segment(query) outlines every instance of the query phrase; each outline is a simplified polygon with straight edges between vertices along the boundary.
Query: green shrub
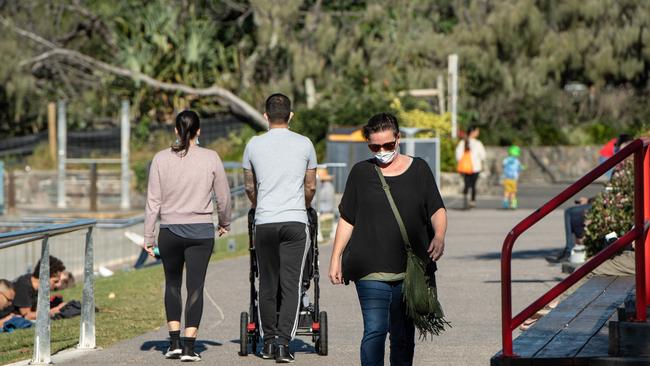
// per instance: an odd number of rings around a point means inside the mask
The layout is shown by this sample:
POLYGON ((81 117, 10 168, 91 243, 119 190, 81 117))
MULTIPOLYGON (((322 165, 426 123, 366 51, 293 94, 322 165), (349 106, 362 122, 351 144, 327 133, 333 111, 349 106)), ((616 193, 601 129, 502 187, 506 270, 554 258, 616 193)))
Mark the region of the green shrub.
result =
POLYGON ((604 123, 600 122, 596 122, 586 127, 586 130, 591 139, 590 143, 601 144, 606 142, 613 137, 617 135, 617 131, 609 124, 604 123))
POLYGON ((350 89, 346 89, 337 94, 325 95, 313 109, 298 106, 295 111, 295 115, 290 124, 290 129, 308 137, 314 144, 319 162, 324 162, 326 157, 326 139, 329 128, 337 126, 363 126, 372 115, 382 112, 396 113, 391 108, 388 94, 372 91, 360 93, 350 89))
POLYGON ((456 167, 455 148, 458 140, 447 137, 440 137, 440 152, 441 156, 440 161, 441 165, 440 169, 444 172, 456 172, 456 167))
POLYGON ((56 169, 56 158, 52 158, 49 148, 49 143, 39 143, 35 148, 32 154, 26 158, 26 164, 34 169, 47 170, 51 170, 56 169))
POLYGON ((240 132, 234 132, 230 134, 228 138, 219 138, 205 147, 215 150, 223 161, 230 161, 241 162, 246 145, 251 138, 258 133, 249 126, 245 126, 240 132))
POLYGON ((605 188, 605 190, 597 195, 590 210, 586 212, 585 220, 586 224, 585 237, 585 245, 587 249, 587 255, 591 256, 597 253, 604 248, 605 244, 604 236, 613 231, 620 237, 630 230, 633 225, 634 219, 634 172, 632 159, 627 159, 617 167, 610 182, 605 188))

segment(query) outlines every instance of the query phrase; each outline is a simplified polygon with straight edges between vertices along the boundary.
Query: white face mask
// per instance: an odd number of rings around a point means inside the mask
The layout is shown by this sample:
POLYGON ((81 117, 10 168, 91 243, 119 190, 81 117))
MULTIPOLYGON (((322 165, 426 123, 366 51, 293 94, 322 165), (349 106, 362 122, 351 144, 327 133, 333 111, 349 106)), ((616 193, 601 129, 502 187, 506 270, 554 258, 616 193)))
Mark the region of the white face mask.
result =
POLYGON ((375 154, 375 158, 382 164, 387 164, 393 161, 397 155, 397 153, 398 147, 394 150, 389 152, 383 152, 381 151, 375 154))

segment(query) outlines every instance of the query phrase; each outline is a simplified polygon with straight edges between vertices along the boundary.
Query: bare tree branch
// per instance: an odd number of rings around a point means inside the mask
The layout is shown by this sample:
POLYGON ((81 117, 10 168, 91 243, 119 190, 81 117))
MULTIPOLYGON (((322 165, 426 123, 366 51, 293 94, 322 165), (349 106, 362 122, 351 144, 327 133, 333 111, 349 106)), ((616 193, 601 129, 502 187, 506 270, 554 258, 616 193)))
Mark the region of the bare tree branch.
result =
POLYGON ((4 17, 0 15, 0 23, 18 34, 31 40, 50 50, 32 59, 21 62, 21 65, 35 62, 39 62, 56 56, 63 57, 69 60, 91 66, 95 69, 134 80, 142 82, 156 89, 206 97, 209 96, 214 96, 221 99, 226 102, 235 113, 248 118, 252 126, 257 129, 267 129, 268 125, 266 121, 260 113, 248 103, 238 97, 228 90, 216 85, 206 88, 196 88, 183 84, 165 82, 157 80, 141 72, 115 66, 81 53, 77 51, 60 47, 32 32, 24 30, 14 25, 4 17))
POLYGON ((312 24, 310 24, 308 29, 310 34, 313 34, 316 30, 320 21, 321 15, 322 0, 317 0, 311 10, 314 16, 314 20, 312 24))
POLYGON ((22 60, 19 64, 20 67, 40 62, 45 60, 57 54, 53 51, 47 51, 35 57, 30 58, 25 60, 22 60))
POLYGON ((11 28, 15 32, 20 35, 33 41, 43 46, 54 49, 59 47, 57 45, 39 36, 34 33, 24 30, 15 26, 7 19, 3 16, 0 15, 0 22, 6 27, 11 28))
POLYGON ((61 43, 61 44, 65 45, 69 42, 74 39, 80 34, 88 31, 87 27, 82 23, 79 23, 73 30, 61 36, 56 39, 57 43, 61 43))
POLYGON ((253 7, 249 8, 241 15, 237 18, 236 23, 241 27, 246 19, 247 18, 254 13, 252 8, 253 7))
POLYGON ((239 4, 235 2, 228 0, 224 0, 224 3, 229 7, 237 11, 244 13, 249 11, 251 9, 243 5, 239 4))

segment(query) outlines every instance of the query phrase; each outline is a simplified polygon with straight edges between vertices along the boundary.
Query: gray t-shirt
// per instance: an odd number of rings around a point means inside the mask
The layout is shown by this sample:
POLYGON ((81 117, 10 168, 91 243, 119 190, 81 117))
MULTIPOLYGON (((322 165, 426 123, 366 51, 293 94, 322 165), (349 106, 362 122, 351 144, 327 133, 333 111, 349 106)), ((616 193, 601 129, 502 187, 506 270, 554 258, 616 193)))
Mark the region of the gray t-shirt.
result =
POLYGON ((308 138, 283 128, 272 128, 267 133, 252 138, 248 143, 245 150, 242 163, 243 168, 254 171, 257 183, 257 206, 255 216, 255 225, 284 222, 298 222, 308 224, 305 204, 304 187, 304 181, 306 170, 316 168, 317 164, 314 146, 308 138))

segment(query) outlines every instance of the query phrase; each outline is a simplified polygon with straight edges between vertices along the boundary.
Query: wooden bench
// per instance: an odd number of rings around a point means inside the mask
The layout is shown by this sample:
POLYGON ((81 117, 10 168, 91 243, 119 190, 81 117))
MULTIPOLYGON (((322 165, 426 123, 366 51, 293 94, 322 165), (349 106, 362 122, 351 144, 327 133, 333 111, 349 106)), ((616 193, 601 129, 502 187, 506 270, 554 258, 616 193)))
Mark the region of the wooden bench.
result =
POLYGON ((589 279, 555 308, 518 336, 513 342, 514 352, 518 357, 507 359, 501 358, 499 353, 491 359, 491 366, 511 365, 515 366, 572 365, 595 365, 595 360, 609 358, 608 351, 609 341, 608 320, 618 320, 617 308, 623 304, 628 295, 634 288, 635 280, 633 276, 616 277, 612 276, 594 276, 589 279))

